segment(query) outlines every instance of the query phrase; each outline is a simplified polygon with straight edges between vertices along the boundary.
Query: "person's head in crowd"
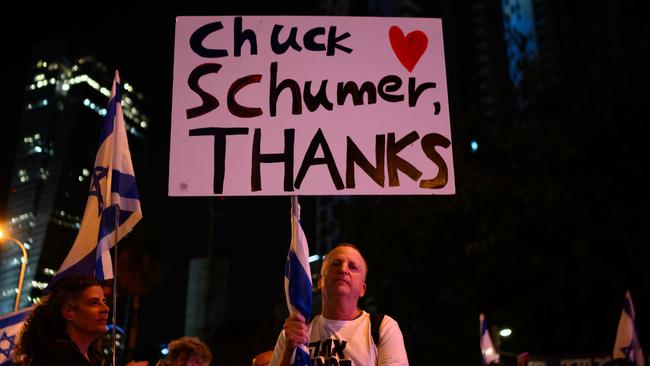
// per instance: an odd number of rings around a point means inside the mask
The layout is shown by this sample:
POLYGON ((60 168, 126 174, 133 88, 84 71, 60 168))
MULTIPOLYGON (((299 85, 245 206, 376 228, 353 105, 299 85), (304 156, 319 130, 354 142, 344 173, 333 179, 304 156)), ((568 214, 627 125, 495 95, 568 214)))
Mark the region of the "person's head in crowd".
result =
POLYGON ((212 360, 212 355, 208 347, 200 340, 196 337, 189 337, 185 336, 170 342, 168 346, 168 353, 166 358, 158 362, 157 366, 208 366, 212 360))
POLYGON ((102 355, 97 348, 97 343, 100 336, 105 334, 109 311, 102 287, 96 279, 90 276, 80 275, 74 275, 63 278, 53 285, 49 291, 48 295, 41 298, 41 302, 34 310, 25 323, 18 342, 14 365, 30 365, 35 357, 48 352, 61 341, 74 343, 78 351, 94 365, 101 364, 102 355))
POLYGON ((273 353, 273 351, 265 351, 255 356, 252 362, 252 366, 268 366, 270 363, 273 353))

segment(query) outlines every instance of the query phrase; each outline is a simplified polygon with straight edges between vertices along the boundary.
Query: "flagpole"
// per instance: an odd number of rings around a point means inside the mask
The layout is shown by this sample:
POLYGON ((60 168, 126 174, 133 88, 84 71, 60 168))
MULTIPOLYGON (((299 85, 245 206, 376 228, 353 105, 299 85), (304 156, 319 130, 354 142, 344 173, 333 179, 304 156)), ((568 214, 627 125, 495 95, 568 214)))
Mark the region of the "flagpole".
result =
MULTIPOLYGON (((117 325, 116 321, 117 305, 117 287, 118 245, 119 238, 118 234, 119 228, 119 220, 120 206, 119 199, 115 206, 114 223, 114 249, 113 272, 113 280, 112 303, 113 308, 112 317, 112 321, 113 325, 111 334, 112 342, 112 366, 116 366, 116 333, 117 325)), ((118 71, 116 69, 114 81, 115 93, 115 98, 119 98, 116 102, 116 114, 119 109, 121 109, 121 82, 118 71)), ((112 155, 113 153, 112 163, 115 164, 116 143, 120 141, 119 129, 115 128, 115 118, 113 121, 114 130, 116 134, 114 141, 112 155)), ((113 204, 112 199, 112 170, 114 167, 111 163, 108 174, 111 178, 110 184, 107 188, 108 194, 110 198, 110 203, 113 204)), ((118 119, 117 123, 124 123, 123 119, 118 119)), ((121 124, 120 128, 124 128, 121 124)))
POLYGON ((116 366, 116 322, 117 302, 116 298, 117 294, 117 275, 118 253, 117 251, 118 247, 119 209, 115 209, 115 236, 114 255, 113 282, 113 286, 112 301, 113 305, 112 320, 113 324, 112 331, 112 366, 116 366))
POLYGON ((297 214, 296 209, 298 202, 298 198, 296 195, 292 195, 291 198, 291 214, 297 214))
MULTIPOLYGON (((116 321, 117 305, 117 283, 118 253, 118 244, 119 238, 118 234, 119 228, 119 218, 120 208, 119 199, 115 206, 114 223, 114 249, 113 272, 113 280, 112 303, 113 310, 112 315, 112 321, 113 325, 111 334, 112 342, 112 366, 116 366, 116 333, 117 325, 116 321)), ((113 148, 112 152, 113 156, 111 165, 108 174, 111 179, 110 184, 107 188, 109 200, 110 204, 116 204, 112 202, 112 171, 116 160, 115 158, 116 150, 119 146, 120 137, 119 128, 115 128, 116 118, 112 122, 116 134, 113 144, 113 148)), ((116 70, 114 81, 115 94, 114 98, 118 98, 116 102, 116 117, 118 110, 121 110, 121 82, 118 70, 116 70)), ((124 123, 123 119, 117 118, 117 123, 124 123)), ((123 124, 118 127, 123 128, 123 124)))
MULTIPOLYGON (((297 212, 298 198, 296 195, 291 195, 291 208, 292 226, 291 228, 292 232, 291 234, 292 238, 291 243, 293 243, 294 236, 296 236, 293 218, 294 216, 298 217, 299 212, 297 212)), ((298 346, 293 351, 289 360, 289 364, 295 366, 296 356, 296 352, 298 352, 298 346)), ((287 299, 288 309, 291 313, 291 306, 288 295, 287 299)), ((291 251, 291 246, 290 249, 291 251)))

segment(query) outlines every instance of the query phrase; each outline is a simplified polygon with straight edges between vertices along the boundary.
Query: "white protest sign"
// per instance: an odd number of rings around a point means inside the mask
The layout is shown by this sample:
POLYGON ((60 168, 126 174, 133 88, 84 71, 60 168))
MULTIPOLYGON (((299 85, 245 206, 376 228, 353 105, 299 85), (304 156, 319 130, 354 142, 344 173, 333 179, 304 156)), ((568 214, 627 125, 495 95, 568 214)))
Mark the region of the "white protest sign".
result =
POLYGON ((353 195, 454 194, 455 188, 441 20, 437 19, 405 18, 275 16, 177 17, 176 24, 170 154, 169 196, 353 195))

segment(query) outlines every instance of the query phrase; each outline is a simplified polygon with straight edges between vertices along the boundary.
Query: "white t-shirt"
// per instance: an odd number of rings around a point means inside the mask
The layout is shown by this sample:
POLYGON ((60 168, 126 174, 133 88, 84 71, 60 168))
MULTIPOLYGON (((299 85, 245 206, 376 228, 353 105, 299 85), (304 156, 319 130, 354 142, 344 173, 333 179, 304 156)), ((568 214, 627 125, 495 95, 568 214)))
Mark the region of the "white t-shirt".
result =
MULTIPOLYGON (((313 366, 328 365, 353 366, 391 366, 395 365, 407 366, 408 362, 402 334, 396 321, 388 316, 384 316, 379 328, 379 345, 375 346, 371 333, 369 313, 363 311, 362 315, 352 321, 330 320, 318 315, 310 322, 309 327, 310 336, 308 345, 310 357, 313 366), (339 362, 334 361, 329 359, 335 359, 339 362)), ((284 329, 278 337, 270 366, 277 366, 282 358, 286 344, 284 329)))

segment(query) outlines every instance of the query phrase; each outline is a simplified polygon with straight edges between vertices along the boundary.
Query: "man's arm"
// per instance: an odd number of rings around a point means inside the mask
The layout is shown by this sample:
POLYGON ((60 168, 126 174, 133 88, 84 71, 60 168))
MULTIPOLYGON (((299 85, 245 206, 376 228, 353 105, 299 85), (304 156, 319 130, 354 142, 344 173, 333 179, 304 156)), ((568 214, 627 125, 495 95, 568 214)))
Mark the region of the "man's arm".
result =
POLYGON ((379 332, 380 336, 380 342, 377 348, 378 352, 378 366, 408 366, 408 360, 401 331, 396 321, 388 316, 385 316, 380 326, 379 332))
POLYGON ((270 364, 270 366, 289 366, 293 352, 298 345, 307 343, 308 339, 308 328, 306 324, 305 319, 300 313, 296 313, 290 316, 285 322, 283 331, 280 334, 277 341, 270 364))

